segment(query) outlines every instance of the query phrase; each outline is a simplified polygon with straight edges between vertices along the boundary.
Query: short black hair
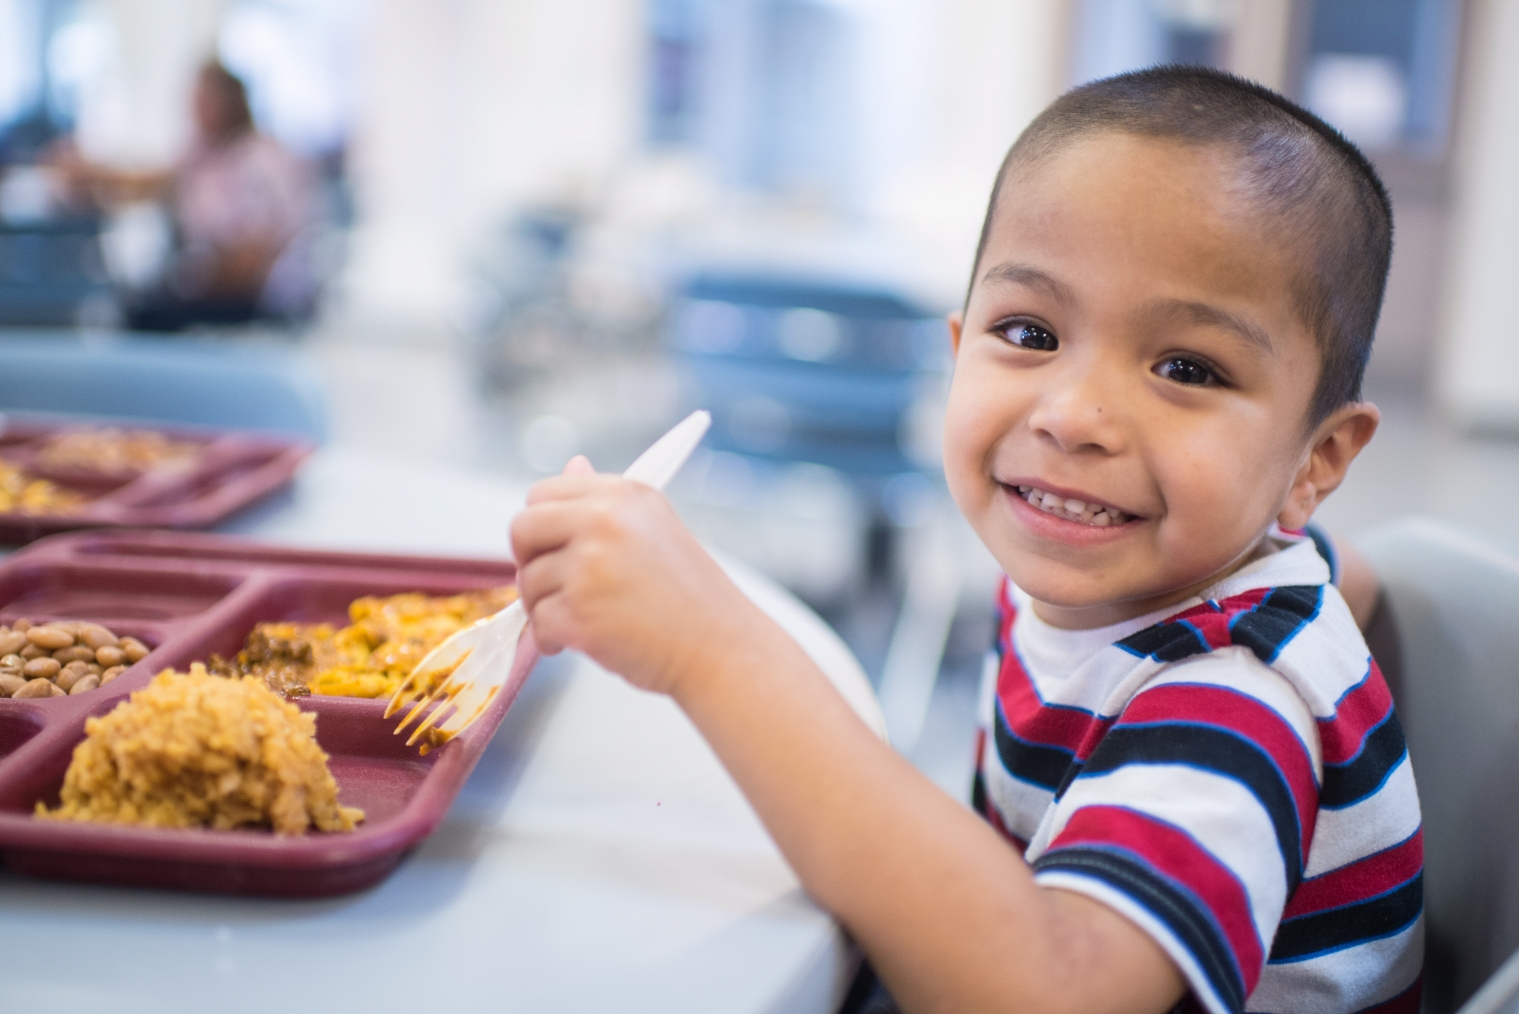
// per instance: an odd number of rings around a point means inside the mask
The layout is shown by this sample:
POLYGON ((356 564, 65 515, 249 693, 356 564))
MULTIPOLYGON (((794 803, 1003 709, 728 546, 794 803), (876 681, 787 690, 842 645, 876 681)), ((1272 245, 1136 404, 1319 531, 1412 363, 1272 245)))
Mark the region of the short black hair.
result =
POLYGON ((971 281, 973 289, 1002 189, 1015 169, 1039 162, 1078 137, 1101 132, 1117 132, 1200 145, 1221 144, 1238 155, 1249 198, 1267 207, 1302 251, 1300 274, 1292 286, 1296 312, 1313 332, 1320 350, 1321 369, 1307 419, 1310 429, 1344 404, 1361 400, 1361 385, 1383 299, 1392 247, 1391 200, 1371 163, 1348 139, 1318 117, 1262 85, 1216 69, 1189 65, 1163 65, 1094 81, 1071 90, 1052 103, 1018 136, 998 171, 978 243, 971 281))

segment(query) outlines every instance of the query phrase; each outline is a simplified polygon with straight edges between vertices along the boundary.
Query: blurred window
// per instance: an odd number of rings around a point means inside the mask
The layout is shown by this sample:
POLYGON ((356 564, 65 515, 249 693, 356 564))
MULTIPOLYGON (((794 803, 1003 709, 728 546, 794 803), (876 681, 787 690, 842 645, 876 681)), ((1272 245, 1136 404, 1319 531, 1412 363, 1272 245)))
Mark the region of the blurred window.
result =
POLYGON ((41 4, 36 0, 0 0, 0 124, 10 124, 34 108, 40 97, 42 89, 41 30, 41 4))
POLYGON ((247 84, 251 109, 259 128, 305 156, 326 156, 341 150, 350 130, 355 106, 356 48, 367 3, 362 0, 234 0, 228 6, 219 35, 218 46, 220 60, 247 84))
POLYGON ((1301 84, 1301 97, 1305 104, 1370 153, 1397 151, 1431 160, 1441 159, 1446 150, 1461 10, 1460 0, 1320 0, 1312 5, 1308 47, 1301 84))
POLYGON ((1179 63, 1221 66, 1227 61, 1235 6, 1230 0, 1079 0, 1075 16, 1070 81, 1074 85, 1162 63, 1179 63))
POLYGON ((87 4, 76 0, 0 0, 0 165, 32 162, 47 143, 72 127, 74 82, 70 75, 85 54, 77 48, 60 54, 56 41, 65 30, 85 20, 87 4), (77 57, 70 62, 59 58, 77 57))
POLYGON ((652 0, 649 6, 650 41, 648 85, 648 131, 650 141, 657 144, 689 144, 696 140, 699 93, 698 67, 701 19, 698 0, 652 0))
POLYGON ((650 142, 681 144, 706 154, 729 184, 801 198, 817 205, 846 202, 855 182, 851 142, 859 120, 854 57, 864 20, 840 0, 653 0, 649 8, 649 60, 646 119, 650 142))

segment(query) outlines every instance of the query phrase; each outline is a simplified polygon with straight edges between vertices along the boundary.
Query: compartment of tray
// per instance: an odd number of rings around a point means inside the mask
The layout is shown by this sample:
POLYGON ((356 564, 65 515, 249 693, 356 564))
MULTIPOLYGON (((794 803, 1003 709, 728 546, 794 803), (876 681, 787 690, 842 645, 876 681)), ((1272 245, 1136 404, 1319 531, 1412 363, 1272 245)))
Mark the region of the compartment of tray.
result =
POLYGON ((491 576, 474 574, 458 575, 429 572, 412 573, 345 571, 322 576, 270 576, 260 582, 257 593, 248 593, 233 607, 231 602, 215 627, 179 639, 159 657, 159 665, 184 669, 193 661, 207 661, 213 653, 228 659, 237 654, 256 625, 263 622, 329 623, 338 628, 349 624, 349 603, 365 596, 388 596, 415 592, 431 596, 445 596, 511 583, 510 568, 491 576))
MULTIPOLYGON (((294 702, 304 711, 316 714, 316 739, 329 758, 329 767, 338 785, 340 803, 364 809, 366 817, 361 831, 394 820, 406 809, 441 754, 441 750, 424 757, 392 733, 394 722, 383 720, 384 702, 330 698, 304 698, 294 702)), ((128 698, 129 694, 115 693, 65 720, 67 732, 55 737, 55 745, 43 755, 31 758, 26 773, 11 772, 0 783, 0 814, 30 817, 39 801, 51 809, 58 807, 63 780, 75 746, 84 739, 87 719, 107 714, 128 698)), ((21 737, 11 749, 21 746, 43 728, 43 716, 20 714, 14 733, 21 737), (27 735, 23 722, 31 721, 31 732, 27 735)), ((63 822, 55 827, 93 831, 106 825, 63 822)), ((352 838, 352 834, 335 835, 312 832, 305 838, 334 841, 352 838)), ((5 751, 8 715, 0 712, 0 753, 5 751)), ((262 838, 274 837, 270 832, 250 829, 224 833, 262 838)))
POLYGON ((23 746, 44 729, 46 724, 45 714, 34 707, 26 706, 19 703, 13 708, 0 712, 0 760, 8 756, 23 746))
MULTIPOLYGON (((103 566, 86 566, 19 555, 0 571, 0 623, 10 623, 17 619, 78 619, 102 623, 119 634, 134 633, 129 627, 144 629, 149 625, 191 618, 205 613, 241 583, 244 575, 219 572, 171 572, 103 566)), ((157 632, 149 629, 148 634, 157 637, 157 632)))
POLYGON ((227 437, 209 445, 197 458, 194 467, 168 467, 143 474, 139 485, 123 491, 116 501, 142 511, 185 510, 229 494, 241 495, 244 489, 266 487, 265 477, 272 469, 279 470, 284 463, 296 464, 308 454, 311 446, 283 441, 250 437, 227 437))

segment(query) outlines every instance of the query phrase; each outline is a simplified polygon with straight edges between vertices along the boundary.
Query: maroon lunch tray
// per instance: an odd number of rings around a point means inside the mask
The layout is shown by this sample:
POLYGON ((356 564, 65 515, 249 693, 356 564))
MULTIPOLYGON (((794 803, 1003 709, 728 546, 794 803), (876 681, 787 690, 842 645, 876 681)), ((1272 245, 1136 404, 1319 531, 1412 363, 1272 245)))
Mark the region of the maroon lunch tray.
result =
POLYGON ((128 420, 73 419, 53 416, 35 417, 5 413, 0 414, 0 459, 88 499, 71 513, 37 515, 0 511, 0 544, 20 545, 51 533, 84 528, 114 527, 205 528, 287 485, 315 445, 299 439, 243 430, 168 427, 128 420), (37 456, 46 440, 59 432, 106 427, 158 431, 171 440, 200 444, 202 450, 186 464, 138 472, 118 472, 42 466, 37 456))
POLYGON ((506 684, 471 728, 424 757, 393 733, 396 719, 384 720, 385 700, 311 696, 296 702, 317 717, 317 741, 328 754, 342 804, 362 807, 367 817, 354 832, 281 836, 259 831, 166 830, 40 819, 32 815, 38 800, 55 807, 74 746, 83 739, 85 719, 106 713, 165 668, 187 669, 191 662, 235 655, 256 623, 266 621, 347 623, 348 603, 361 596, 420 592, 438 596, 514 582, 515 566, 509 562, 293 550, 230 537, 184 533, 99 530, 52 537, 0 560, 0 625, 16 620, 92 620, 147 643, 152 652, 104 688, 75 697, 17 700, 0 698, 0 856, 11 869, 36 876, 214 892, 312 897, 355 891, 381 881, 441 820, 505 715, 538 656, 530 633, 523 637, 506 684))

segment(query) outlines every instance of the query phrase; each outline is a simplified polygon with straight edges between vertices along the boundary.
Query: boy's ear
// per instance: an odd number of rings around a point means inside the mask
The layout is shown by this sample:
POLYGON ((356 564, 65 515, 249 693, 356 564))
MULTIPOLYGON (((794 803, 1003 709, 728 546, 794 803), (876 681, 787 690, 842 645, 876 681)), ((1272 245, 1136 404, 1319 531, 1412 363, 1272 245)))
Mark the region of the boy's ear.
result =
POLYGON ((1282 529, 1297 530, 1306 525, 1321 502, 1342 483, 1351 463, 1373 436, 1380 422, 1380 411, 1371 402, 1360 402, 1345 406, 1325 420, 1316 430, 1308 456, 1297 475, 1277 520, 1282 529))
POLYGON ((951 340, 952 356, 957 355, 962 336, 963 324, 963 310, 954 310, 947 315, 947 321, 951 340))

